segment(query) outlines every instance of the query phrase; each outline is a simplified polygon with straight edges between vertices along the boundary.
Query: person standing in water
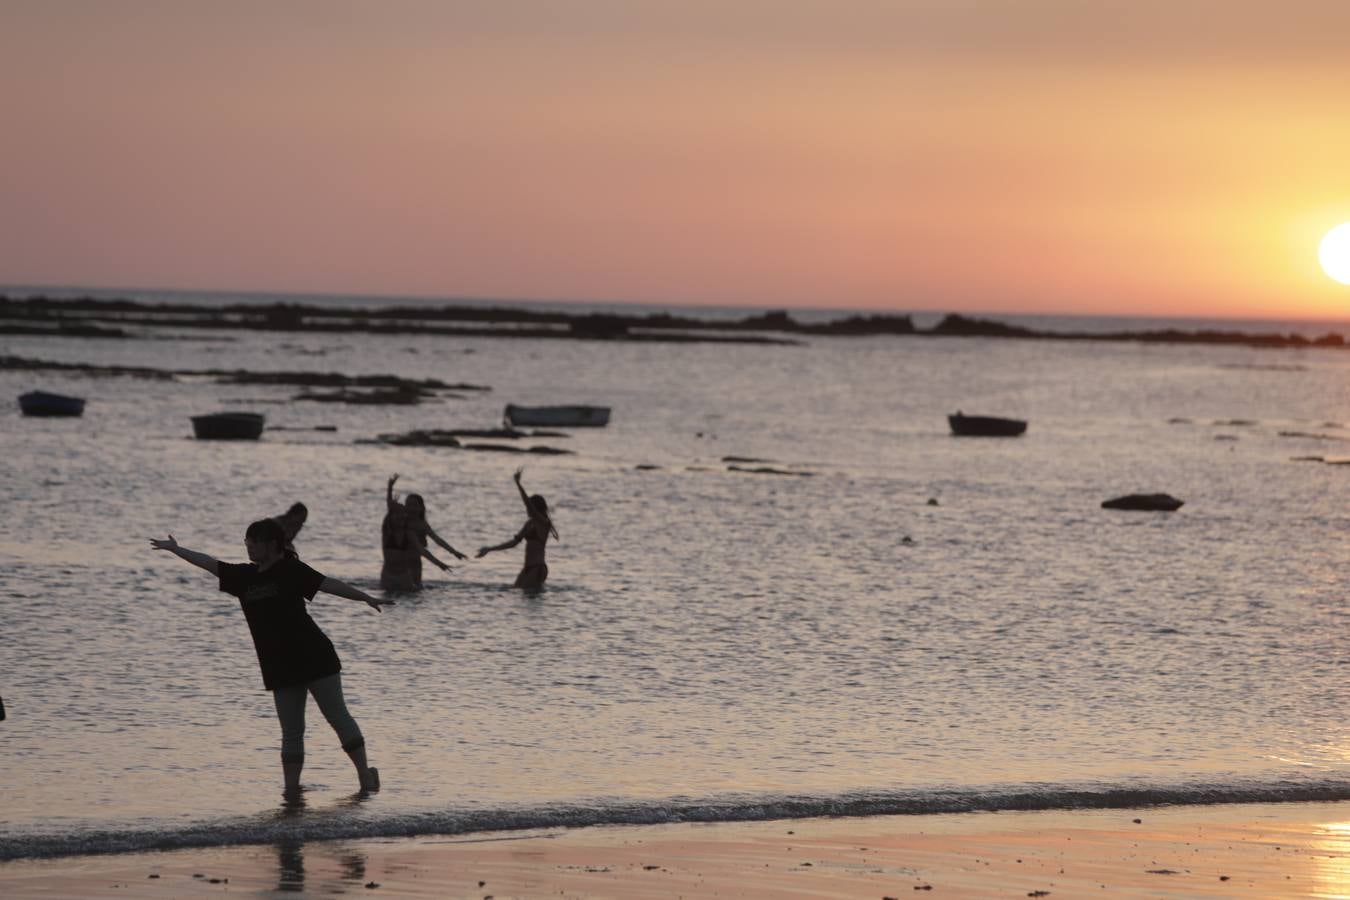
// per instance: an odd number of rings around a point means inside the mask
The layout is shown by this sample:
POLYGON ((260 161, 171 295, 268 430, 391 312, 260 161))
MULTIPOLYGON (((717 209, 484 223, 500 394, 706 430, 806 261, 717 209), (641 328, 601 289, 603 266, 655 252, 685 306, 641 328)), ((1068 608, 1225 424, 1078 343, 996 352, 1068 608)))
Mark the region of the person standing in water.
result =
POLYGON ((425 502, 419 494, 408 494, 402 503, 394 497, 393 487, 399 477, 396 473, 387 482, 386 511, 381 530, 383 561, 380 586, 385 590, 404 591, 420 590, 422 586, 422 558, 426 558, 445 572, 450 568, 430 552, 427 546, 429 538, 462 561, 466 556, 455 549, 439 536, 426 520, 425 502))
POLYGON ((527 521, 513 538, 498 545, 481 547, 476 554, 479 559, 488 553, 514 547, 524 540, 526 545, 524 564, 514 583, 517 588, 537 589, 543 585, 548 575, 548 568, 545 561, 545 547, 550 536, 558 538, 558 533, 549 516, 547 502, 542 495, 528 495, 522 485, 523 468, 516 470, 513 479, 527 511, 527 521))
POLYGON ((363 733, 346 708, 340 679, 341 664, 332 643, 310 616, 305 605, 320 591, 367 604, 376 610, 393 601, 377 599, 337 579, 322 575, 286 552, 286 533, 274 519, 263 519, 248 526, 244 542, 250 563, 235 564, 222 562, 206 554, 180 546, 171 534, 165 539, 150 539, 152 548, 166 551, 217 576, 220 590, 239 598, 252 637, 266 689, 272 692, 282 732, 281 756, 286 794, 298 793, 304 760, 304 716, 307 697, 312 694, 355 767, 362 792, 379 791, 379 771, 368 763, 363 733))
POLYGON ((303 502, 295 502, 284 514, 272 518, 282 527, 286 539, 285 552, 291 556, 299 556, 294 546, 294 540, 307 521, 308 510, 303 502))

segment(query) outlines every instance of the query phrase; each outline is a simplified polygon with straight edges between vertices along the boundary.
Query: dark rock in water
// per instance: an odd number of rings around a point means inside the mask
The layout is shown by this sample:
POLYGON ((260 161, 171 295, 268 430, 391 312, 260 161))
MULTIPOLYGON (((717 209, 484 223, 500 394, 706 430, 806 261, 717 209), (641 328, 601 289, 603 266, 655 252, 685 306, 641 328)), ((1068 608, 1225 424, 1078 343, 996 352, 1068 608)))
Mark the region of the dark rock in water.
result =
POLYGON ((208 375, 225 384, 254 384, 293 385, 306 387, 355 388, 370 388, 392 390, 473 390, 486 391, 490 388, 468 384, 448 384, 437 379, 408 379, 388 374, 353 376, 331 373, 285 371, 273 372, 251 372, 243 370, 226 370, 213 369, 180 371, 175 374, 208 375))
POLYGON ((731 465, 727 467, 728 471, 759 474, 765 474, 804 477, 812 477, 817 473, 811 472, 805 472, 789 471, 768 467, 762 467, 748 468, 736 465, 731 465))
POLYGON ((434 395, 417 388, 401 388, 377 389, 367 391, 353 390, 344 388, 330 392, 307 392, 296 395, 291 399, 299 401, 332 402, 354 404, 377 405, 415 405, 434 395))
POLYGON ((940 505, 937 498, 929 498, 926 505, 936 507, 940 505))
POLYGON ((0 334, 7 335, 32 336, 87 337, 100 338, 129 338, 128 332, 120 328, 111 328, 94 325, 77 325, 69 323, 58 323, 53 326, 44 326, 18 325, 6 323, 0 325, 0 334))
POLYGON ((624 337, 628 335, 629 321, 624 317, 618 315, 598 313, 580 315, 571 321, 570 326, 572 332, 579 336, 598 338, 611 338, 624 337))
MULTIPOLYGON (((374 442, 399 446, 416 446, 452 448, 466 450, 490 451, 512 453, 530 453, 544 455, 558 455, 571 454, 575 451, 545 446, 523 447, 489 443, 473 444, 461 443, 456 435, 462 432, 441 430, 415 430, 404 433, 390 433, 378 435, 374 442)), ((369 443, 369 441, 358 441, 358 443, 369 443)))
POLYGON ((1296 431, 1277 431, 1279 437, 1308 439, 1313 440, 1336 441, 1343 441, 1348 439, 1344 437, 1320 433, 1315 433, 1296 431))
POLYGON ((659 470, 663 467, 653 464, 639 464, 634 467, 639 471, 652 471, 659 470))
POLYGON ((1185 505, 1183 501, 1164 493, 1153 494, 1133 494, 1115 498, 1105 501, 1101 504, 1101 508, 1114 509, 1150 511, 1174 511, 1185 505))
POLYGON ((773 460, 759 458, 735 456, 725 456, 721 458, 721 462, 732 463, 763 464, 773 463, 773 460))
POLYGON ((459 447, 466 450, 513 453, 529 453, 543 455, 571 455, 575 451, 545 446, 539 446, 524 448, 507 445, 493 444, 464 444, 459 447))
POLYGON ((556 437, 566 438, 571 436, 561 432, 538 430, 526 431, 510 427, 479 429, 454 429, 444 430, 442 433, 457 437, 484 438, 495 438, 515 440, 525 438, 556 437))
POLYGON ((459 441, 450 433, 437 430, 415 430, 400 434, 380 434, 377 438, 377 442, 401 446, 426 446, 457 447, 461 446, 459 441))
POLYGON ((1033 337, 1035 332, 1027 328, 993 321, 967 317, 959 314, 948 314, 930 331, 935 335, 1022 337, 1033 337))

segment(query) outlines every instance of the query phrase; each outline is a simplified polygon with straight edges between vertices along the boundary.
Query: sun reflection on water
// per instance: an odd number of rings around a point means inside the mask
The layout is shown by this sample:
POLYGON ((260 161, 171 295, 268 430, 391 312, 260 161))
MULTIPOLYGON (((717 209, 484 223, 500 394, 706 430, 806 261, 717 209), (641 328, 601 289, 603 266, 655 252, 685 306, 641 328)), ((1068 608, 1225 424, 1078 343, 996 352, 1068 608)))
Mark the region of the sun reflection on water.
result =
POLYGON ((1314 865, 1312 876, 1314 896, 1329 898, 1350 898, 1350 820, 1316 825, 1315 836, 1310 843, 1310 854, 1314 865))

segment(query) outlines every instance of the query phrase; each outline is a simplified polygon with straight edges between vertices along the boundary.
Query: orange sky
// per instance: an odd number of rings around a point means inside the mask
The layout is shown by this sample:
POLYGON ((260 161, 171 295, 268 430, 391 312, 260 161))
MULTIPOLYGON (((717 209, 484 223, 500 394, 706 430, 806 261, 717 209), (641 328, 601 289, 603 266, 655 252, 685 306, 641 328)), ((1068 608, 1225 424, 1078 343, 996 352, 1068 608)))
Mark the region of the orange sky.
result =
POLYGON ((1350 3, 1343 0, 1102 0, 496 0, 492 1, 6 0, 0 14, 0 283, 966 311, 1314 318, 1350 317, 1350 289, 1326 278, 1315 259, 1319 236, 1350 216, 1350 3))

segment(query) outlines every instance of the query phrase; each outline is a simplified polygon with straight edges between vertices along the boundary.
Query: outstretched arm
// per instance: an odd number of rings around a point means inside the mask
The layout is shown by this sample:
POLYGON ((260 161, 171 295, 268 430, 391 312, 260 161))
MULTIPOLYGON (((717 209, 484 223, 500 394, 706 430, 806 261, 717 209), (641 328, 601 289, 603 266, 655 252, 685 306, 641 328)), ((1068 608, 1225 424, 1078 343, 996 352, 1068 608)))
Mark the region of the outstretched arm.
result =
POLYGON ((320 590, 343 598, 365 603, 378 611, 382 605, 391 604, 395 601, 388 599, 378 599, 338 579, 326 575, 320 586, 320 590))
POLYGON ((449 566, 431 553, 427 548, 423 547, 420 551, 420 555, 425 558, 438 567, 443 571, 449 571, 449 566))
MULTIPOLYGON (((444 540, 428 525, 426 529, 427 535, 444 549, 452 554, 459 559, 463 560, 467 558, 464 554, 459 552, 444 540)), ((428 557, 435 561, 428 553, 428 557)))
POLYGON ((517 546, 524 537, 525 533, 523 528, 522 531, 518 533, 511 539, 498 545, 481 547, 476 554, 477 558, 481 558, 488 553, 508 549, 517 546))
POLYGON ((151 539, 150 544, 154 549, 172 552, 180 558, 209 572, 214 575, 219 574, 219 561, 204 553, 179 546, 171 534, 165 539, 151 539))

